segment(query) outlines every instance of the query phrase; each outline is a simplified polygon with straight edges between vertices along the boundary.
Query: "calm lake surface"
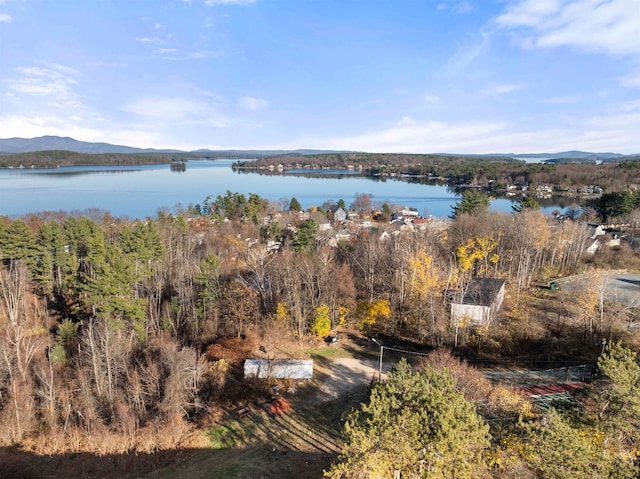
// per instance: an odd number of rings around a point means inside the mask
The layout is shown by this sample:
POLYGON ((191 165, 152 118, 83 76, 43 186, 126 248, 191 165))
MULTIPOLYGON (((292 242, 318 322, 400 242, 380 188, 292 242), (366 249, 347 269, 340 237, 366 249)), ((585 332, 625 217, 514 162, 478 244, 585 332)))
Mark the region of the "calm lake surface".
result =
MULTIPOLYGON (((54 169, 0 169, 0 215, 16 216, 41 211, 70 211, 98 208, 110 211, 113 216, 135 218, 154 217, 160 208, 172 210, 177 204, 185 207, 190 203, 201 203, 209 194, 214 198, 228 190, 245 194, 253 193, 273 201, 296 197, 304 209, 316 205, 321 205, 326 201, 344 199, 347 205, 351 204, 358 193, 372 194, 374 202, 397 204, 415 208, 422 214, 446 218, 459 197, 445 186, 412 184, 396 180, 376 181, 345 172, 341 177, 308 177, 296 175, 263 175, 252 173, 235 173, 230 166, 237 160, 193 160, 188 162, 186 172, 171 172, 169 165, 70 167, 54 169)), ((510 212, 512 203, 509 199, 497 199, 491 202, 491 210, 510 212)), ((552 211, 556 206, 545 206, 545 210, 552 211)))

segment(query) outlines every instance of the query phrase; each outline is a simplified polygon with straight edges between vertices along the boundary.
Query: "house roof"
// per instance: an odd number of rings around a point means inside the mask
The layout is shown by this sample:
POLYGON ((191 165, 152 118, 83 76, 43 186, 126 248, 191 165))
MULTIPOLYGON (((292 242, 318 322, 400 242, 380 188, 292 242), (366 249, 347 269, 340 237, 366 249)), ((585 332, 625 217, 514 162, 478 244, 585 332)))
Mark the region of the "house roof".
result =
POLYGON ((461 304, 466 304, 482 306, 491 306, 500 290, 505 283, 505 279, 487 278, 473 278, 468 285, 461 304))

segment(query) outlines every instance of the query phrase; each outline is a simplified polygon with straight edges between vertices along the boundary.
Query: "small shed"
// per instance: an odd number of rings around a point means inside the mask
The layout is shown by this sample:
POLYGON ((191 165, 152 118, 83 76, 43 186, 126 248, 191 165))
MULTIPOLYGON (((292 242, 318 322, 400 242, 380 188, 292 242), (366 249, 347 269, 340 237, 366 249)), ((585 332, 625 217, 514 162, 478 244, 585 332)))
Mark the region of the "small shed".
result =
POLYGON ((280 359, 269 360, 267 359, 246 359, 244 365, 244 374, 245 378, 256 378, 267 379, 271 378, 278 379, 312 379, 313 375, 313 360, 302 360, 280 359))
POLYGON ((459 323, 466 318, 470 321, 470 326, 484 326, 490 324, 495 317, 496 313, 500 308, 504 299, 505 289, 505 280, 493 278, 474 278, 468 284, 460 303, 451 302, 451 318, 454 325, 459 323))

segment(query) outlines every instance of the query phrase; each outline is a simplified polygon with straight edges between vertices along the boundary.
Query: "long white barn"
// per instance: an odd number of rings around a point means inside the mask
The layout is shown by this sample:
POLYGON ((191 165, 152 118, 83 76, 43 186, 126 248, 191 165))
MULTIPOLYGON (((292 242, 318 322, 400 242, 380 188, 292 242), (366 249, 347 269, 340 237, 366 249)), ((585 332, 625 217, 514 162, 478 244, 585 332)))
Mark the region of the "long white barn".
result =
POLYGON ((265 379, 269 378, 282 379, 312 379, 313 375, 313 360, 300 360, 278 359, 273 360, 259 359, 247 359, 244 364, 244 376, 247 378, 260 378, 265 379))

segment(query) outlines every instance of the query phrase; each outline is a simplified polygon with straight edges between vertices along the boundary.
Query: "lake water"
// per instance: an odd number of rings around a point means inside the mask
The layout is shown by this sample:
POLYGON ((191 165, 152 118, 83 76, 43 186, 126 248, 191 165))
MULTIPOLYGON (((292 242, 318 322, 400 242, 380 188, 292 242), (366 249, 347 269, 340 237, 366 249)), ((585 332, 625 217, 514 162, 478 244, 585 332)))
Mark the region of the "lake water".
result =
MULTIPOLYGON (((339 177, 308 177, 296 175, 261 175, 253 173, 235 173, 230 166, 235 160, 194 160, 188 162, 186 172, 172 172, 168 165, 77 167, 66 167, 55 169, 0 169, 0 215, 16 216, 39 211, 68 211, 98 208, 110 211, 113 216, 135 218, 154 217, 160 208, 172 209, 179 204, 185 207, 190 203, 200 203, 210 194, 213 198, 228 191, 246 194, 253 193, 273 201, 296 197, 304 209, 316 205, 321 205, 326 201, 344 199, 347 205, 351 204, 358 193, 373 194, 373 202, 396 204, 415 208, 422 214, 446 218, 459 197, 445 186, 412 184, 396 180, 377 181, 345 172, 339 177)), ((497 199, 491 202, 491 210, 510 212, 512 203, 509 199, 497 199)), ((547 206, 550 212, 555 207, 547 206)))

